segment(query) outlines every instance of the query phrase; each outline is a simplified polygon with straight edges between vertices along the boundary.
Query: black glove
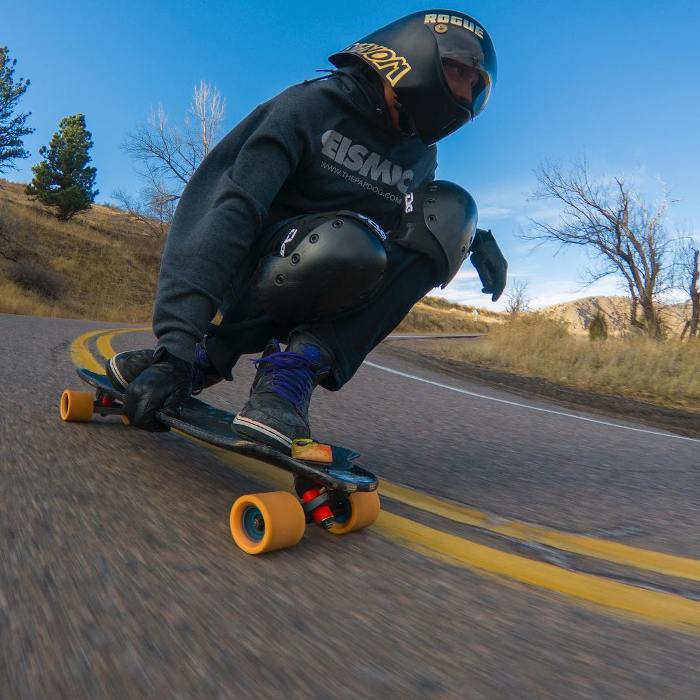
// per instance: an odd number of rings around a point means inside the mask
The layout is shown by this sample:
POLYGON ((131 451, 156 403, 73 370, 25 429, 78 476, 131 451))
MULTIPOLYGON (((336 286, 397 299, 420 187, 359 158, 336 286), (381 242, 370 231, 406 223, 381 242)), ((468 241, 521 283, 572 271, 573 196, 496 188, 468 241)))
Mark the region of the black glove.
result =
POLYGON ((166 431, 170 429, 155 419, 156 410, 163 410, 169 413, 176 414, 191 392, 192 365, 160 348, 154 356, 153 363, 138 375, 127 387, 125 398, 125 408, 130 424, 151 431, 166 431))
POLYGON ((507 269, 507 263, 490 230, 477 229, 470 248, 471 256, 471 261, 478 273, 482 286, 482 293, 492 294, 492 301, 496 301, 501 295, 506 285, 507 269))

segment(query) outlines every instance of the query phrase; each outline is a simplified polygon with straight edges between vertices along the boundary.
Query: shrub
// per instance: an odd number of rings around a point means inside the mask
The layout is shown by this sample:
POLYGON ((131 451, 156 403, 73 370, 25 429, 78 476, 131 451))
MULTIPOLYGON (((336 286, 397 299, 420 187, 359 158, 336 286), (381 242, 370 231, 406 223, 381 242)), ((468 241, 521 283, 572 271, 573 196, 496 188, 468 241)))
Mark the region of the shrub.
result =
POLYGON ((608 327, 606 319, 603 313, 600 309, 597 309, 590 321, 588 327, 589 337, 591 341, 600 340, 606 340, 608 336, 608 327))
POLYGON ((63 277, 57 272, 49 268, 43 267, 39 264, 30 260, 21 260, 13 266, 10 272, 11 279, 18 285, 26 289, 34 291, 45 298, 51 300, 56 300, 62 297, 65 292, 65 282, 63 277))

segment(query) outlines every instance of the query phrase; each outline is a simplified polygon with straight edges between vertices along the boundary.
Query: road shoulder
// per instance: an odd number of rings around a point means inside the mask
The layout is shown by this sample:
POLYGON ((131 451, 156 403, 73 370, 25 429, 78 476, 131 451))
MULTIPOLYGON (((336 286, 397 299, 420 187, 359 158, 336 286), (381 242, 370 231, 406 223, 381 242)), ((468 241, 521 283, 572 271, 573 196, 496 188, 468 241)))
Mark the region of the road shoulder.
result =
POLYGON ((590 412, 610 417, 615 415, 636 420, 643 424, 671 431, 689 437, 700 437, 700 414, 656 405, 623 397, 599 394, 562 386, 540 378, 527 377, 466 362, 433 356, 429 352, 429 345, 424 341, 403 339, 399 342, 385 341, 381 349, 388 354, 409 361, 417 366, 440 370, 454 376, 512 392, 526 398, 544 398, 570 408, 584 408, 590 412))

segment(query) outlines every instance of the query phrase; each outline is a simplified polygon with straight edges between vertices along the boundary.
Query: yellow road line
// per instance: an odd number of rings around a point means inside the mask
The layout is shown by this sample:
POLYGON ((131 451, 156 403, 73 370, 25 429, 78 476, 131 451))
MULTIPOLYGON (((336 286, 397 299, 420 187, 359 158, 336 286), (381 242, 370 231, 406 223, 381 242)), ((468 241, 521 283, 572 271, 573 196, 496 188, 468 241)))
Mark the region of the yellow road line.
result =
POLYGON ((647 590, 590 574, 570 571, 551 564, 529 559, 479 544, 382 510, 373 528, 377 532, 389 537, 398 539, 414 550, 440 560, 497 575, 528 585, 562 594, 590 603, 677 628, 690 628, 697 632, 700 628, 700 603, 690 600, 678 595, 647 590))
POLYGON ((76 338, 71 344, 70 349, 72 361, 76 367, 83 367, 92 371, 100 373, 104 372, 102 365, 97 361, 88 347, 87 343, 92 337, 105 333, 105 329, 86 332, 76 338))
POLYGON ((135 332, 151 332, 151 327, 140 327, 138 328, 131 328, 119 329, 104 335, 98 336, 96 343, 96 347, 99 353, 106 359, 110 358, 116 353, 111 343, 112 338, 116 335, 135 332))
POLYGON ((71 344, 70 349, 72 361, 76 367, 83 367, 97 373, 104 374, 104 369, 102 363, 98 362, 89 348, 88 343, 90 339, 96 336, 100 336, 97 340, 97 347, 101 354, 107 359, 114 353, 111 347, 111 337, 118 334, 151 330, 148 328, 139 327, 139 328, 103 329, 89 331, 77 337, 71 344))
MULTIPOLYGON (((422 524, 381 509, 378 519, 370 530, 390 540, 397 541, 422 554, 446 563, 509 579, 516 582, 564 595, 584 602, 656 623, 697 633, 700 629, 700 604, 679 595, 648 590, 591 574, 572 571, 550 564, 502 551, 422 524)), ((292 477, 273 466, 212 446, 205 442, 194 439, 239 473, 281 489, 291 489, 292 477)))
POLYGON ((700 560, 683 557, 635 547, 603 539, 559 531, 542 526, 521 521, 505 519, 479 510, 459 505, 442 498, 431 496, 403 486, 382 480, 382 495, 410 506, 454 521, 521 541, 540 543, 564 551, 662 574, 700 582, 700 560))
MULTIPOLYGON (((435 559, 505 578, 658 623, 685 629, 700 630, 700 603, 675 594, 648 590, 590 574, 570 571, 550 564, 502 551, 422 524, 383 510, 372 530, 435 559)), ((655 571, 692 578, 696 577, 696 561, 591 538, 562 533, 539 526, 513 521, 502 523, 494 522, 491 516, 478 510, 464 507, 382 480, 381 494, 417 508, 461 523, 473 525, 518 538, 539 541, 569 551, 585 550, 588 555, 655 571)), ((280 488, 290 488, 291 479, 277 468, 195 440, 239 472, 280 488)), ((73 357, 85 365, 86 340, 101 332, 94 331, 75 339, 73 357)), ((100 343, 100 347, 111 353, 111 345, 107 339, 100 343)), ((129 332, 130 329, 101 331, 106 333, 129 332)))

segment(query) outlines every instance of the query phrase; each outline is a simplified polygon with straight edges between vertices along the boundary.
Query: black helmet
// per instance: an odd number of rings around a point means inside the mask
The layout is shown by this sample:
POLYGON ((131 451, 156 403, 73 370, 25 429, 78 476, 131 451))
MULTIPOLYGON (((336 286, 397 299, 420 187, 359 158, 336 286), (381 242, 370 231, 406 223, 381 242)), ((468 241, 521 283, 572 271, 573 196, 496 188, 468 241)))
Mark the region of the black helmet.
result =
POLYGON ((497 68, 494 48, 488 33, 474 18, 459 12, 448 10, 431 10, 411 14, 370 34, 347 48, 330 56, 329 60, 338 67, 348 64, 355 57, 359 57, 390 83, 395 91, 401 107, 411 118, 422 141, 431 144, 448 135, 479 114, 485 107, 496 79, 497 68), (481 78, 473 90, 472 105, 462 104, 451 92, 444 75, 441 61, 445 58, 450 58, 478 70, 481 78))

